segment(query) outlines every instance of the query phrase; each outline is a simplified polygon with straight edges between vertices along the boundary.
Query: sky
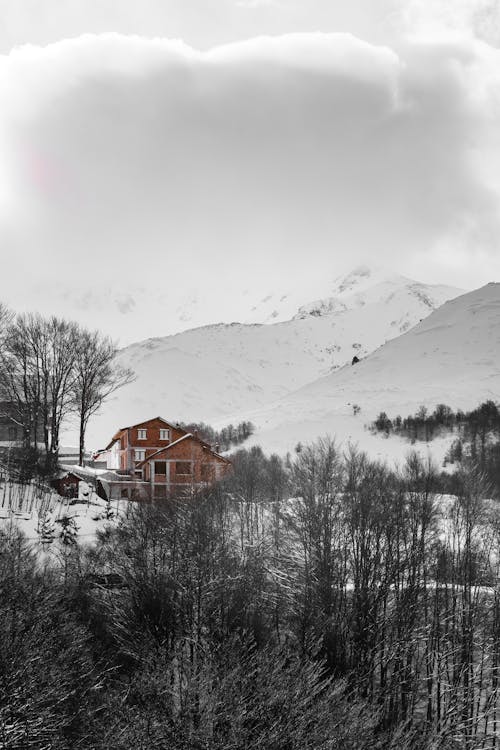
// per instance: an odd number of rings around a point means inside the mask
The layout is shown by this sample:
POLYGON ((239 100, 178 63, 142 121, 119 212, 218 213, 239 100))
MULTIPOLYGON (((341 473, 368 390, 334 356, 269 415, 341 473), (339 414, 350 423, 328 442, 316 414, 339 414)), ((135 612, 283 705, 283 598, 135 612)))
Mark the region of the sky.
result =
POLYGON ((327 291, 330 280, 362 263, 383 266, 427 283, 445 283, 469 289, 500 279, 500 11, 493 0, 352 0, 348 3, 319 0, 46 0, 0 0, 0 299, 15 309, 66 316, 111 335, 121 344, 208 323, 249 319, 249 310, 268 295, 304 287, 304 303, 327 291))

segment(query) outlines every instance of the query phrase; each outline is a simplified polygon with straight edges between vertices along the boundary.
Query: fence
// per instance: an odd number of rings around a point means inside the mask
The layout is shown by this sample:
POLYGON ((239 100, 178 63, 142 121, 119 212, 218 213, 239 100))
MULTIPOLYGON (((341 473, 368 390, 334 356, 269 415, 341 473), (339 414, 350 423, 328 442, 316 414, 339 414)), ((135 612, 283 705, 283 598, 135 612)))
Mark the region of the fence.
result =
POLYGON ((60 497, 49 487, 38 481, 34 480, 27 482, 22 482, 18 477, 14 476, 10 470, 0 465, 0 515, 5 516, 15 515, 32 516, 35 512, 39 518, 56 509, 58 518, 69 503, 69 499, 60 497))

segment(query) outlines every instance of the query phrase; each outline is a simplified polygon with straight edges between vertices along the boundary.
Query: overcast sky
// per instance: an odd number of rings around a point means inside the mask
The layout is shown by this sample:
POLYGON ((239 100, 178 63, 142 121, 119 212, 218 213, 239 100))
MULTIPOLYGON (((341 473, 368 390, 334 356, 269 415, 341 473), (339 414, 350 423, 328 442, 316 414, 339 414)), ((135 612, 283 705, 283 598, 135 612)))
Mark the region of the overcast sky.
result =
POLYGON ((0 0, 0 296, 13 307, 66 315, 102 329, 125 343, 196 324, 244 319, 250 301, 302 284, 310 289, 362 262, 384 265, 418 279, 472 288, 500 278, 500 13, 492 0, 419 1, 369 0, 119 0, 0 0))

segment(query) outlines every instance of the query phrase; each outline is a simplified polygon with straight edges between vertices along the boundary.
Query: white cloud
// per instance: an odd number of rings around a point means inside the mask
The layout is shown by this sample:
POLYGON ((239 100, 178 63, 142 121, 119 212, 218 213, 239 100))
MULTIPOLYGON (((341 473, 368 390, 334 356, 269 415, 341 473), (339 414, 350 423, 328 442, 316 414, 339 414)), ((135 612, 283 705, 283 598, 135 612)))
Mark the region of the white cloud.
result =
POLYGON ((181 38, 196 48, 207 49, 217 45, 261 35, 280 35, 292 32, 348 32, 372 42, 386 42, 404 32, 428 35, 451 30, 467 32, 492 44, 498 44, 500 39, 500 10, 497 0, 379 0, 356 0, 342 3, 329 0, 119 0, 22 0, 0 0, 2 23, 0 27, 0 52, 9 50, 17 45, 28 43, 44 45, 62 39, 88 33, 98 34, 113 31, 126 35, 135 34, 149 38, 156 37, 181 38))
POLYGON ((453 32, 473 36, 495 46, 500 45, 500 7, 497 0, 444 0, 406 0, 400 7, 393 12, 392 20, 398 28, 412 34, 427 38, 440 34, 453 32))
POLYGON ((252 9, 263 7, 268 7, 283 8, 283 4, 276 0, 236 0, 236 5, 240 7, 252 9))
POLYGON ((499 228, 499 51, 467 36, 398 43, 394 48, 369 44, 347 34, 316 33, 257 38, 200 52, 181 42, 108 34, 63 41, 45 48, 23 47, 0 59, 0 96, 5 105, 0 116, 1 148, 4 207, 0 238, 10 271, 3 291, 14 305, 55 307, 117 331, 124 321, 113 300, 136 300, 125 317, 148 335, 168 331, 168 311, 181 304, 188 290, 209 289, 207 319, 237 317, 243 285, 268 291, 285 286, 283 278, 310 280, 371 258, 413 271, 425 259, 421 277, 428 281, 441 277, 466 286, 486 281, 489 273, 498 272, 496 241, 499 228), (26 282, 26 267, 36 269, 37 288, 26 282), (492 264, 490 270, 476 264, 478 252, 492 264), (455 248, 460 249, 461 264, 455 262, 455 248), (167 303, 153 302, 167 293, 167 303))

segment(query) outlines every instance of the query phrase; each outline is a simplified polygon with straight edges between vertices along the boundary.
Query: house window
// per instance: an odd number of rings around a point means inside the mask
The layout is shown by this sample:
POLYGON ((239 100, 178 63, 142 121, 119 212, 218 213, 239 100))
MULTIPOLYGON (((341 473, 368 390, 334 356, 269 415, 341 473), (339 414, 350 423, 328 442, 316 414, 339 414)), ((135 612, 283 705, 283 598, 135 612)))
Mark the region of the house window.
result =
POLYGON ((162 441, 166 441, 170 440, 170 430, 168 429, 160 429, 160 440, 162 441))
POLYGON ((134 460, 138 462, 141 461, 145 460, 145 453, 146 453, 145 449, 135 449, 134 454, 134 460))
POLYGON ((177 461, 175 467, 176 465, 176 474, 178 475, 189 476, 192 474, 192 470, 191 463, 189 462, 183 462, 177 461))
POLYGON ((142 480, 143 478, 143 471, 142 469, 138 469, 134 471, 134 475, 136 478, 137 479, 142 480))
POLYGON ((155 461, 155 475, 166 475, 166 462, 164 461, 155 461))
POLYGON ((146 440, 147 438, 147 430, 145 429, 138 429, 138 439, 141 440, 146 440))

